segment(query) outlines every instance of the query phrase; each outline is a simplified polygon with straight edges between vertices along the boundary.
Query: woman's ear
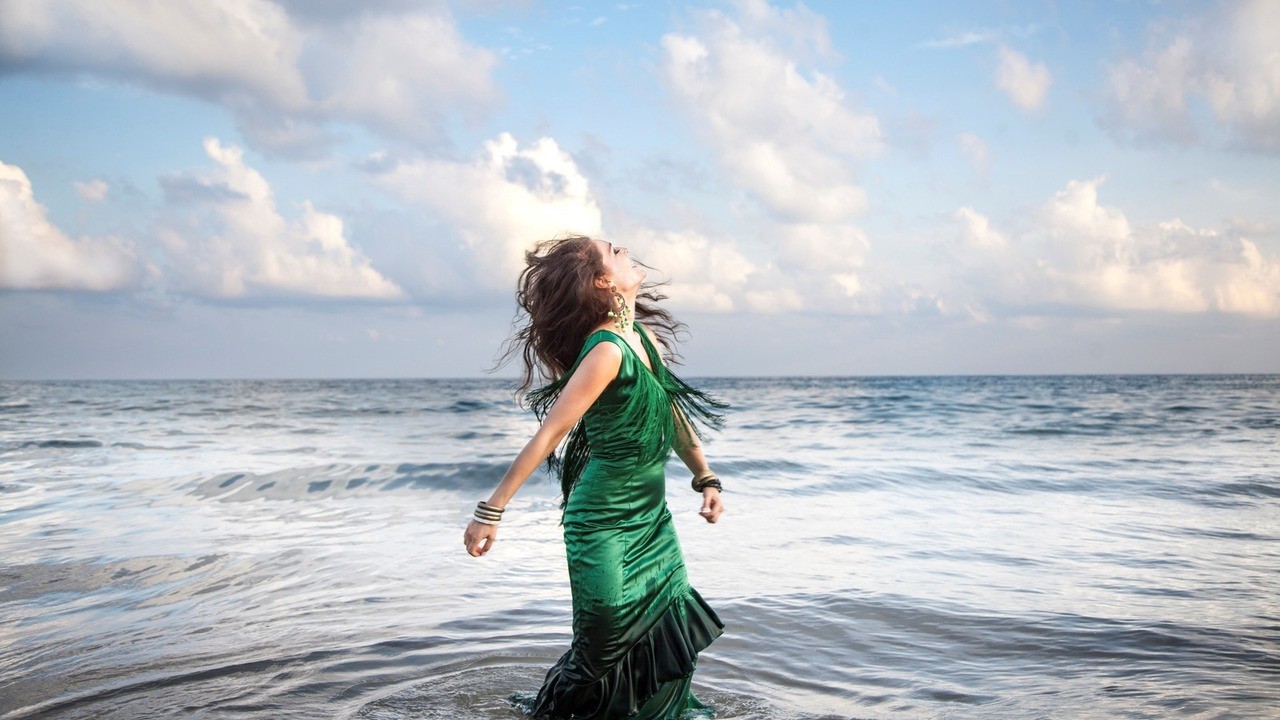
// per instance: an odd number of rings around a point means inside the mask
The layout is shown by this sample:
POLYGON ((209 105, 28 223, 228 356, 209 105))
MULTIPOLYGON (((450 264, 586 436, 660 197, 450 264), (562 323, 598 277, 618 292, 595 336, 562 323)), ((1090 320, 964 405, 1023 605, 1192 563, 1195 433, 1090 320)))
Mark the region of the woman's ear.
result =
POLYGON ((606 276, 600 276, 595 279, 594 284, 597 288, 602 289, 606 289, 609 287, 610 281, 606 276))

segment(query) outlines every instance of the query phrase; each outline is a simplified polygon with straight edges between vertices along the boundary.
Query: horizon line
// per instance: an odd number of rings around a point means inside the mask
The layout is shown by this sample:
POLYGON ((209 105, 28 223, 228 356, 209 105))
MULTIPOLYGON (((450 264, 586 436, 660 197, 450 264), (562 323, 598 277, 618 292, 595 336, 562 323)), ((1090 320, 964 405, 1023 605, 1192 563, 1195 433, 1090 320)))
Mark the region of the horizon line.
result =
MULTIPOLYGON (((943 373, 865 373, 861 374, 691 375, 686 377, 709 380, 818 379, 884 379, 907 378, 988 378, 1010 377, 1031 378, 1082 377, 1188 377, 1199 376, 1222 377, 1245 376, 1280 376, 1280 370, 1266 371, 1188 371, 1166 372, 1155 371, 1071 372, 965 372, 943 373)), ((314 376, 268 377, 229 376, 225 377, 172 377, 0 378, 0 383, 42 382, 47 383, 97 382, 289 382, 412 381, 490 380, 516 383, 519 377, 477 375, 465 376, 407 376, 314 376)))

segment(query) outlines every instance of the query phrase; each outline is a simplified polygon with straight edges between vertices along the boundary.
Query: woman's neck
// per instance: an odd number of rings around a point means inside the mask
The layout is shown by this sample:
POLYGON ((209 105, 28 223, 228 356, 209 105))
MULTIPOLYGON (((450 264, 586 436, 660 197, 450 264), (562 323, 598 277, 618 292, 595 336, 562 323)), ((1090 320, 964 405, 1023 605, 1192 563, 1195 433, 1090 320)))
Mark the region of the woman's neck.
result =
POLYGON ((634 289, 629 291, 620 291, 626 302, 629 314, 632 319, 634 319, 636 303, 636 296, 639 289, 634 289))

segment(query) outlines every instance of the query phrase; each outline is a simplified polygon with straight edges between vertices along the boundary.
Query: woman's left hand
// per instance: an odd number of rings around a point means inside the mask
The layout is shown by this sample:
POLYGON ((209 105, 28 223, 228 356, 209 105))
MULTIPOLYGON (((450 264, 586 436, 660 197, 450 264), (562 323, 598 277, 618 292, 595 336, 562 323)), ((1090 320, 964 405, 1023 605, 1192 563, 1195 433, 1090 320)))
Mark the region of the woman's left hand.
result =
POLYGON ((715 523, 724 510, 724 506, 721 496, 721 491, 713 487, 703 488, 702 494, 703 496, 703 502, 700 514, 710 523, 715 523))

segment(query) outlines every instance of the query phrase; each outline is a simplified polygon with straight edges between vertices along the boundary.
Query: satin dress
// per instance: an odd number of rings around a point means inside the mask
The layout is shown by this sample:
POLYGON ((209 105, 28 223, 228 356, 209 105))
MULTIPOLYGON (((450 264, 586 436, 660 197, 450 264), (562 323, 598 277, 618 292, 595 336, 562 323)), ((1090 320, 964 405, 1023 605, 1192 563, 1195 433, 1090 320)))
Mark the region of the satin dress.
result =
POLYGON ((573 638, 570 648, 550 670, 531 708, 533 717, 583 719, 675 720, 690 715, 705 717, 715 712, 695 697, 690 686, 699 653, 723 633, 723 622, 688 581, 682 552, 666 500, 665 466, 677 429, 683 423, 701 438, 696 422, 719 428, 726 404, 687 385, 665 367, 645 330, 637 326, 650 364, 647 368, 625 338, 607 329, 589 334, 573 367, 558 381, 529 394, 532 406, 541 419, 585 355, 600 341, 619 344, 624 356, 619 372, 570 434, 563 454, 551 458, 552 468, 558 470, 564 492, 562 524, 572 594, 573 638))

